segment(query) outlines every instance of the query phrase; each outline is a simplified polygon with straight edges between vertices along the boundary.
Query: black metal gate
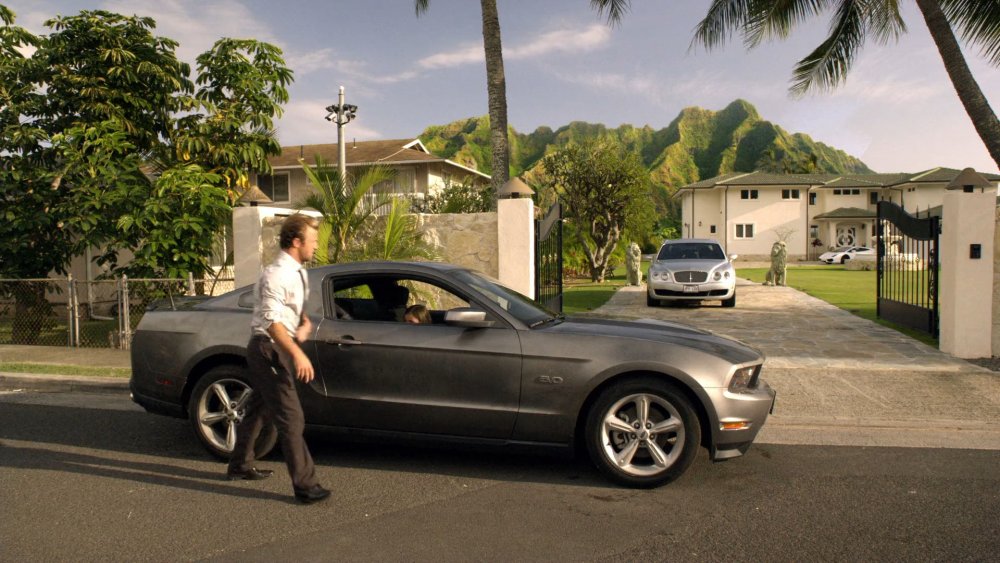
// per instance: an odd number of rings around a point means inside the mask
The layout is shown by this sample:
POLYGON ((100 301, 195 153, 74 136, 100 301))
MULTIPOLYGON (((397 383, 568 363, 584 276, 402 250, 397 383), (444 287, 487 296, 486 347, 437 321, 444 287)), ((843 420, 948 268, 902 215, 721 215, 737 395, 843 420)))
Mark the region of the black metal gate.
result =
POLYGON ((548 211, 542 220, 536 221, 535 276, 535 289, 536 301, 551 310, 561 313, 563 306, 563 282, 562 225, 563 221, 561 204, 556 202, 548 211))
POLYGON ((938 336, 939 311, 938 306, 938 257, 940 226, 940 219, 936 217, 917 219, 892 202, 880 201, 877 208, 877 316, 883 319, 938 336))

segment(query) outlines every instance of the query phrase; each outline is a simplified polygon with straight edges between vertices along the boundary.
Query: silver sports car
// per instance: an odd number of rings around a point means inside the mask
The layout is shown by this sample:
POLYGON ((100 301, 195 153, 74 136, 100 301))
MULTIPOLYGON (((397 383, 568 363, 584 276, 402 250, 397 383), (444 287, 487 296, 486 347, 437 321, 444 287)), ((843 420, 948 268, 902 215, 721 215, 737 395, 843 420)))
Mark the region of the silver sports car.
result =
POLYGON ((723 249, 717 241, 708 239, 679 239, 665 242, 661 247, 650 265, 647 277, 647 306, 658 306, 661 302, 686 301, 720 300, 723 307, 733 307, 736 303, 736 277, 732 262, 737 256, 727 257, 723 249))
MULTIPOLYGON (((679 324, 651 320, 634 322, 564 317, 476 272, 442 263, 346 263, 309 270, 311 293, 306 307, 316 331, 304 346, 318 372, 311 384, 297 384, 308 423, 366 436, 508 446, 528 444, 584 449, 602 472, 617 483, 639 487, 661 486, 683 474, 702 445, 714 461, 737 457, 748 449, 772 409, 775 393, 760 378, 763 355, 742 343, 679 324), (403 309, 417 302, 430 308, 430 324, 402 323, 403 309)), ((226 458, 235 443, 235 430, 251 390, 244 375, 253 293, 250 286, 219 297, 156 302, 144 314, 132 343, 132 397, 149 412, 189 418, 196 435, 212 454, 226 458)), ((256 450, 263 456, 275 446, 274 430, 263 433, 256 450)))

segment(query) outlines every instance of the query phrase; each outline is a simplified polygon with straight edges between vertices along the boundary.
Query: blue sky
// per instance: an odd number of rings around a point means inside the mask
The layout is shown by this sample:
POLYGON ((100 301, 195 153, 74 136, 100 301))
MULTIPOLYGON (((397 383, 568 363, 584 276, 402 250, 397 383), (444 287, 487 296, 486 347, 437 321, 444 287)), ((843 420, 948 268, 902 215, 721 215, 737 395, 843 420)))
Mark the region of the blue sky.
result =
MULTIPOLYGON (((692 31, 707 10, 708 0, 635 0, 621 27, 610 28, 590 9, 589 0, 498 0, 506 68, 509 124, 522 133, 544 125, 555 128, 576 120, 601 123, 613 128, 624 123, 664 128, 687 105, 719 110, 739 97, 754 103, 763 118, 856 155, 878 172, 915 171, 941 166, 998 172, 951 87, 935 47, 913 2, 902 2, 909 33, 891 46, 867 45, 843 87, 793 100, 786 90, 795 63, 825 37, 825 20, 803 27, 787 40, 767 44, 748 53, 738 40, 711 52, 689 49, 692 31)), ((252 37, 280 45, 296 77, 286 111, 278 125, 282 145, 336 142, 336 128, 324 119, 324 107, 336 102, 338 86, 345 85, 348 103, 359 105, 358 118, 346 128, 346 139, 366 140, 415 137, 427 126, 487 114, 479 1, 471 0, 431 0, 429 12, 417 19, 411 0, 156 0, 0 0, 18 14, 17 23, 37 33, 47 33, 43 20, 92 8, 151 16, 158 22, 156 33, 180 41, 179 55, 190 62, 220 37, 252 37)), ((1000 106, 1000 73, 978 56, 978 51, 965 49, 968 62, 995 110, 1000 106)))

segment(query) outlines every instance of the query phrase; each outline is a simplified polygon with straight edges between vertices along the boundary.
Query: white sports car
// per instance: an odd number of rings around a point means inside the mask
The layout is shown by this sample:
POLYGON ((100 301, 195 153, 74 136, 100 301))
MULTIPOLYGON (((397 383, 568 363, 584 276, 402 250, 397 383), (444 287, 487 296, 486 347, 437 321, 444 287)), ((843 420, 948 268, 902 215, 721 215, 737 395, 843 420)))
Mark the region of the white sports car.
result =
POLYGON ((734 307, 736 302, 735 288, 736 280, 735 271, 731 262, 736 256, 727 257, 721 246, 717 241, 709 239, 680 239, 664 242, 650 266, 647 278, 647 306, 656 306, 665 301, 686 301, 721 300, 723 307, 734 307))
POLYGON ((855 246, 844 246, 819 255, 819 260, 828 264, 834 264, 836 263, 843 264, 850 260, 856 256, 875 256, 875 250, 867 247, 855 246))

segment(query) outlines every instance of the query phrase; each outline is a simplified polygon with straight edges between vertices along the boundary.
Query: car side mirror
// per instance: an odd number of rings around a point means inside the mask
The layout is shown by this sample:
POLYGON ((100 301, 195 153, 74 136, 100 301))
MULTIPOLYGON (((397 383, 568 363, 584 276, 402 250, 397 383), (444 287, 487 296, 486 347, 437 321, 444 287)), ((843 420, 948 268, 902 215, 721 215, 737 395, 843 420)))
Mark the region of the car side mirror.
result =
POLYGON ((740 255, 736 254, 732 254, 729 258, 729 259, 730 262, 734 262, 738 257, 740 255))
POLYGON ((446 325, 469 328, 489 328, 494 326, 495 321, 486 319, 486 312, 481 310, 470 308, 454 308, 445 312, 444 320, 446 325))

